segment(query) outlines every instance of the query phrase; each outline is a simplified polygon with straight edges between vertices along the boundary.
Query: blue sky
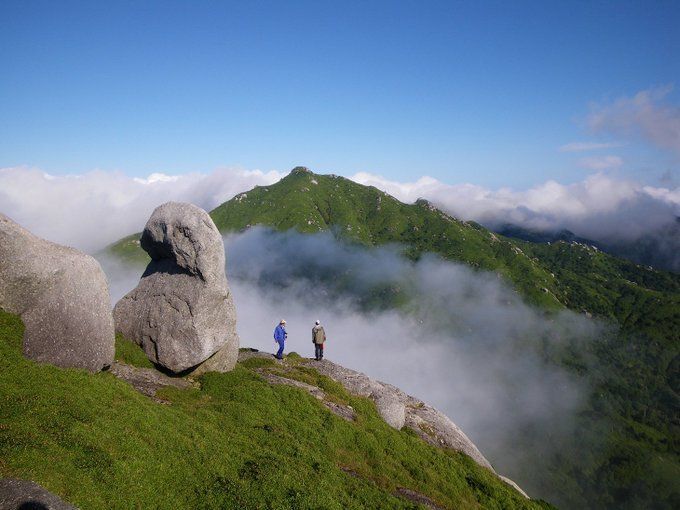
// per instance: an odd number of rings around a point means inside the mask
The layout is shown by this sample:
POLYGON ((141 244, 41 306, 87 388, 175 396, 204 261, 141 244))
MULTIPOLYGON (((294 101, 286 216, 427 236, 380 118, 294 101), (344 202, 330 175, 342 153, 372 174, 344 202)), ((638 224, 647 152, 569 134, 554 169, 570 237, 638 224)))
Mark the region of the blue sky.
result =
POLYGON ((350 175, 362 170, 404 182, 427 174, 449 183, 470 182, 484 186, 522 188, 550 179, 572 183, 599 169, 646 182, 677 181, 680 154, 680 80, 680 2, 478 2, 144 2, 4 2, 0 3, 0 168, 27 164, 53 174, 83 173, 93 169, 118 170, 133 176, 164 173, 207 172, 222 166, 284 170, 301 163, 319 171, 350 175), (564 146, 575 142, 609 144, 593 150, 565 150, 564 146))

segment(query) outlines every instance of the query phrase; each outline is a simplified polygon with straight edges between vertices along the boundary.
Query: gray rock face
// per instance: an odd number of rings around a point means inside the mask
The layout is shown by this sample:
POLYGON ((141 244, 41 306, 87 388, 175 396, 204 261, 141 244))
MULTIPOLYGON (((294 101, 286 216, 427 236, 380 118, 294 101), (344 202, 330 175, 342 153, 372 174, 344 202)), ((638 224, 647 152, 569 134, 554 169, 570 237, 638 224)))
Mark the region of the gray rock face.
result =
POLYGON ((115 329, 142 347, 151 361, 175 373, 182 372, 197 366, 215 354, 210 370, 228 371, 234 368, 238 355, 239 340, 236 331, 236 315, 225 272, 225 257, 222 237, 208 214, 203 210, 191 204, 169 202, 158 207, 147 222, 141 238, 141 245, 152 258, 137 287, 120 300, 114 308, 115 329))
POLYGON ((219 350, 209 358, 197 366, 192 372, 193 375, 200 375, 209 372, 226 372, 232 370, 238 361, 239 353, 238 344, 239 346, 239 340, 234 331, 233 335, 233 339, 229 341, 219 350))
POLYGON ((66 503, 57 496, 51 493, 39 485, 30 481, 15 479, 0 479, 0 510, 27 510, 31 509, 52 510, 76 510, 76 507, 66 503))
POLYGON ((106 278, 98 262, 93 258, 79 251, 38 238, 4 215, 0 213, 0 307, 11 313, 20 315, 25 326, 23 350, 25 356, 36 361, 49 363, 62 367, 76 367, 96 371, 111 364, 114 356, 114 330, 106 278))

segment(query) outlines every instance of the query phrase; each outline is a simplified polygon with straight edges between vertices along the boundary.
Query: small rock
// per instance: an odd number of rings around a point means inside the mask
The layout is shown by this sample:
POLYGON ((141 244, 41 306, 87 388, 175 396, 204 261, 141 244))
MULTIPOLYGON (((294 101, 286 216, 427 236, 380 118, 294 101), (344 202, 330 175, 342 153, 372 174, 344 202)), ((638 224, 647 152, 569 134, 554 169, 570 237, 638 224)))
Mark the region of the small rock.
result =
POLYGON ((159 402, 164 402, 156 397, 156 392, 160 389, 167 386, 172 386, 181 389, 185 389, 191 387, 191 383, 183 378, 174 377, 170 377, 152 368, 143 368, 131 366, 123 363, 115 362, 112 366, 110 372, 116 377, 129 383, 139 392, 159 402))
POLYGON ((65 502, 57 496, 51 493, 36 483, 30 481, 6 478, 8 479, 0 479, 0 510, 75 510, 77 508, 65 502))

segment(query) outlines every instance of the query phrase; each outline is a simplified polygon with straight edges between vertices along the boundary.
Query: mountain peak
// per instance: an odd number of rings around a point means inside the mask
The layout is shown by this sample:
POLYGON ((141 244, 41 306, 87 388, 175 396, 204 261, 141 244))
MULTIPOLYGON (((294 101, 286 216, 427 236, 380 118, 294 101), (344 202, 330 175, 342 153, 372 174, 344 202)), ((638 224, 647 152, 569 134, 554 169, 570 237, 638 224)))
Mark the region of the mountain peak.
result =
POLYGON ((313 174, 313 172, 306 167, 302 166, 297 166, 293 168, 289 174, 290 175, 309 174, 313 174))

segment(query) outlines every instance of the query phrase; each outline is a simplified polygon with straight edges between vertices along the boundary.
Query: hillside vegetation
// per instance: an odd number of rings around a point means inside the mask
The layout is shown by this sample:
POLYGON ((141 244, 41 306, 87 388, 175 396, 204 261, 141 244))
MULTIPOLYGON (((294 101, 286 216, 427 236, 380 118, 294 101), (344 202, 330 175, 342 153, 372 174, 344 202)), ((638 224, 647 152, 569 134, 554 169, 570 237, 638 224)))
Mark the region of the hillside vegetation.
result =
MULTIPOLYGON (((199 378, 192 389, 162 389, 162 404, 138 393, 132 387, 108 373, 91 374, 83 370, 61 369, 27 360, 21 354, 23 327, 20 318, 0 311, 0 476, 32 479, 81 509, 138 508, 198 509, 239 508, 316 508, 320 509, 377 508, 405 509, 426 508, 415 500, 423 496, 441 508, 537 509, 551 507, 545 503, 529 501, 465 455, 432 447, 410 432, 396 431, 384 423, 369 400, 350 396, 339 386, 317 374, 313 376, 331 397, 353 407, 358 419, 350 423, 337 416, 304 391, 287 386, 271 386, 255 370, 272 362, 259 359, 248 360, 226 374, 209 373, 199 378)), ((148 362, 137 346, 119 337, 117 344, 117 359, 146 366, 148 362)), ((308 378, 316 372, 308 370, 299 373, 308 378)))
MULTIPOLYGON (((576 242, 532 243, 502 237, 472 222, 463 222, 449 216, 422 200, 409 206, 374 188, 363 186, 341 177, 319 175, 298 167, 278 183, 244 192, 213 210, 211 215, 221 232, 237 232, 259 224, 279 230, 293 229, 307 233, 329 230, 347 242, 366 247, 395 243, 402 247, 406 256, 414 260, 429 252, 480 270, 497 271, 530 303, 549 311, 566 308, 608 321, 613 327, 597 341, 556 352, 545 351, 545 357, 587 381, 593 390, 579 418, 579 432, 571 447, 555 458, 542 459, 541 485, 544 492, 556 495, 556 501, 573 508, 679 508, 680 490, 674 481, 680 467, 680 275, 659 271, 607 255, 591 246, 576 242)), ((138 236, 130 236, 110 248, 126 260, 141 263, 148 259, 138 246, 138 236)), ((400 298, 381 288, 379 306, 399 306, 400 298)), ((515 475, 522 484, 522 478, 536 476, 529 471, 515 475)), ((544 351, 539 341, 533 348, 544 351)))

